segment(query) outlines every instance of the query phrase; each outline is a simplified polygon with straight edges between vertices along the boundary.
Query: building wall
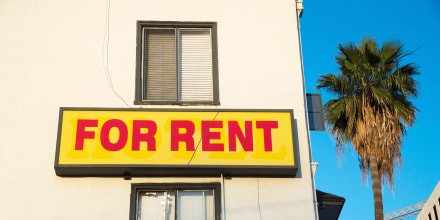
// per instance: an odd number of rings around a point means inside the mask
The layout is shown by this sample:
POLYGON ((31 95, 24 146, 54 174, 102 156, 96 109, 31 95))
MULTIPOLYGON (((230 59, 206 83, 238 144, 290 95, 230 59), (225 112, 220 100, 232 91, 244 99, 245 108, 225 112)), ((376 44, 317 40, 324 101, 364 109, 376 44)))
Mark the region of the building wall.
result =
POLYGON ((431 220, 438 219, 440 216, 440 182, 438 182, 438 183, 430 196, 424 205, 418 216, 416 220, 433 219, 431 220))
POLYGON ((260 215, 265 219, 315 219, 309 149, 308 132, 306 124, 303 81, 297 23, 296 4, 295 0, 221 0, 183 0, 111 0, 108 12, 108 39, 106 33, 107 1, 64 0, 14 1, 0 1, 0 88, 2 124, 0 128, 0 201, 3 207, 0 219, 127 219, 129 215, 130 183, 179 182, 219 182, 221 178, 134 178, 128 181, 121 178, 65 178, 56 176, 53 168, 54 164, 59 107, 128 107, 112 92, 107 79, 109 74, 115 90, 132 108, 188 108, 255 109, 294 109, 295 137, 299 150, 300 167, 296 178, 241 178, 225 179, 226 219, 258 219, 260 215), (220 106, 133 106, 134 95, 136 56, 136 20, 169 21, 212 21, 218 23, 218 49, 220 106), (108 57, 108 76, 103 67, 108 57))

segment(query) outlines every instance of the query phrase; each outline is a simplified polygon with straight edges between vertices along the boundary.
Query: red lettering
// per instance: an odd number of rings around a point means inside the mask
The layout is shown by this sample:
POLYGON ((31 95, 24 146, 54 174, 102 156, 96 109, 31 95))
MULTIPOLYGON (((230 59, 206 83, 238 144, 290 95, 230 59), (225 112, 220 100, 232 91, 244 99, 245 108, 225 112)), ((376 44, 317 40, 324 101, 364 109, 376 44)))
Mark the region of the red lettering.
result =
POLYGON ((118 151, 122 149, 126 144, 128 137, 128 130, 126 124, 122 121, 118 119, 111 119, 104 123, 102 127, 101 132, 100 138, 103 148, 109 151, 118 151), (117 128, 119 131, 119 136, 118 140, 114 143, 111 142, 109 137, 110 131, 113 128, 117 128))
POLYGON ((86 131, 85 128, 88 127, 97 127, 98 125, 98 120, 78 119, 77 122, 76 143, 75 141, 75 150, 83 150, 84 144, 84 140, 87 139, 94 139, 95 137, 95 132, 93 131, 86 131))
POLYGON ((219 132, 213 132, 209 129, 214 128, 223 128, 223 124, 222 121, 202 121, 202 151, 224 151, 224 144, 220 143, 211 143, 211 139, 220 139, 221 137, 221 133, 219 132))
POLYGON ((237 121, 229 121, 228 123, 229 147, 229 151, 236 151, 236 141, 238 137, 238 139, 243 147, 244 150, 248 152, 252 152, 253 150, 253 140, 252 125, 252 121, 245 121, 245 136, 243 133, 237 121))
POLYGON ((272 151, 272 136, 271 129, 275 129, 278 128, 278 121, 257 121, 256 124, 256 128, 263 129, 264 139, 264 145, 265 151, 272 151))
POLYGON ((150 120, 133 120, 133 125, 132 146, 132 150, 135 151, 139 151, 140 149, 140 142, 147 142, 147 150, 150 151, 156 151, 156 142, 155 137, 154 137, 157 131, 157 126, 155 122, 150 120), (147 133, 141 133, 141 128, 145 128, 149 129, 147 133))
POLYGON ((171 151, 178 151, 179 149, 179 142, 185 142, 186 144, 186 150, 189 151, 195 151, 194 146, 194 140, 193 136, 195 131, 195 127, 193 122, 192 121, 182 120, 175 120, 177 121, 172 120, 171 123, 171 151), (181 128, 187 129, 185 133, 179 133, 179 132, 180 127, 181 128))

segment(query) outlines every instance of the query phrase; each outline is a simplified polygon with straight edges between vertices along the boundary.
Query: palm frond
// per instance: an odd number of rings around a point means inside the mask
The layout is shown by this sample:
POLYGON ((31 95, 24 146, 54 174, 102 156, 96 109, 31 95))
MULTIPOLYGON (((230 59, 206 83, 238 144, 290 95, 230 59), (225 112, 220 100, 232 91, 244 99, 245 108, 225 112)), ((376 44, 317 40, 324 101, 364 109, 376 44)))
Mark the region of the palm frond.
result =
POLYGON ((328 92, 334 95, 344 96, 348 94, 352 94, 353 93, 353 89, 352 85, 348 79, 342 75, 336 76, 330 73, 325 75, 321 75, 319 79, 318 80, 318 85, 314 87, 318 89, 318 90, 323 89, 324 89, 328 92))
POLYGON ((390 101, 392 96, 391 97, 391 93, 387 90, 382 88, 376 87, 372 87, 372 97, 376 103, 377 103, 380 105, 385 105, 389 104, 390 101))
POLYGON ((387 89, 393 93, 403 94, 410 97, 417 97, 419 84, 418 81, 413 78, 414 75, 419 75, 418 67, 411 63, 410 63, 398 68, 392 73, 387 76, 383 82, 383 86, 387 89))
MULTIPOLYGON (((374 43, 370 41, 368 41, 367 40, 366 45, 362 45, 364 57, 364 63, 365 67, 377 67, 379 64, 381 60, 381 57, 379 52, 377 49, 377 45, 374 43)), ((363 44, 365 43, 363 42, 362 42, 363 44)))
POLYGON ((349 42, 343 45, 341 44, 338 44, 338 48, 340 52, 340 54, 336 57, 340 57, 355 65, 359 65, 360 61, 359 51, 355 44, 353 42, 349 42))

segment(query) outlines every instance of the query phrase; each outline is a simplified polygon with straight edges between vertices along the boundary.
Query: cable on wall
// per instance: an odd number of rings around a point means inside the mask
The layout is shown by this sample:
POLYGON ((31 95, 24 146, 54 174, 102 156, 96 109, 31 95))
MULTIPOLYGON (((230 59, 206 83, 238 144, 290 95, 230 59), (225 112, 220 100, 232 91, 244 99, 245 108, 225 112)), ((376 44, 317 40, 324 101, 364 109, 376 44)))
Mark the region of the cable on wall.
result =
POLYGON ((212 123, 217 117, 219 113, 218 111, 216 114, 209 124, 206 128, 202 133, 198 143, 190 159, 187 164, 188 165, 190 165, 190 163, 194 157, 197 150, 199 146, 201 141, 202 141, 204 135, 209 128, 212 123))
POLYGON ((106 74, 107 83, 112 90, 115 95, 128 107, 132 107, 115 91, 113 84, 110 73, 109 68, 108 61, 108 57, 109 37, 109 30, 110 4, 110 0, 107 0, 106 9, 105 31, 103 43, 103 67, 106 74))
POLYGON ((260 220, 262 220, 261 206, 260 203, 260 178, 257 178, 257 188, 258 186, 257 190, 257 194, 258 200, 257 198, 258 203, 258 207, 260 220))

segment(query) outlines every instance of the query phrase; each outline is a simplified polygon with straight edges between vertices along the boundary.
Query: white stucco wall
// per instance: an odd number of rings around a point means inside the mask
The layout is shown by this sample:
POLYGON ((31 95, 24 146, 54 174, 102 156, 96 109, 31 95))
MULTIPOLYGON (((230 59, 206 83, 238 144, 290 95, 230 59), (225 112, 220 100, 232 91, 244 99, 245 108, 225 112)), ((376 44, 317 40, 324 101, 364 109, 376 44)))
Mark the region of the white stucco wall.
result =
MULTIPOLYGON (((78 0, 53 0, 25 1, 5 0, 0 2, 0 95, 2 120, 0 130, 0 201, 2 208, 0 219, 129 219, 130 183, 157 182, 205 182, 220 181, 219 178, 136 178, 129 180, 118 178, 64 178, 56 176, 53 168, 57 133, 59 107, 127 107, 112 91, 107 82, 102 60, 107 56, 104 42, 107 5, 105 0, 94 1, 78 0)), ((263 219, 315 219, 307 131, 304 107, 304 97, 297 23, 296 4, 294 0, 136 0, 111 0, 109 14, 109 35, 108 58, 110 74, 115 89, 131 107, 184 108, 176 106, 134 106, 136 46, 136 20, 173 21, 212 21, 218 23, 218 51, 220 98, 220 106, 188 106, 189 108, 256 109, 293 109, 297 142, 301 159, 297 178, 234 178, 225 180, 226 216, 228 220, 259 219, 259 209, 263 219)))

